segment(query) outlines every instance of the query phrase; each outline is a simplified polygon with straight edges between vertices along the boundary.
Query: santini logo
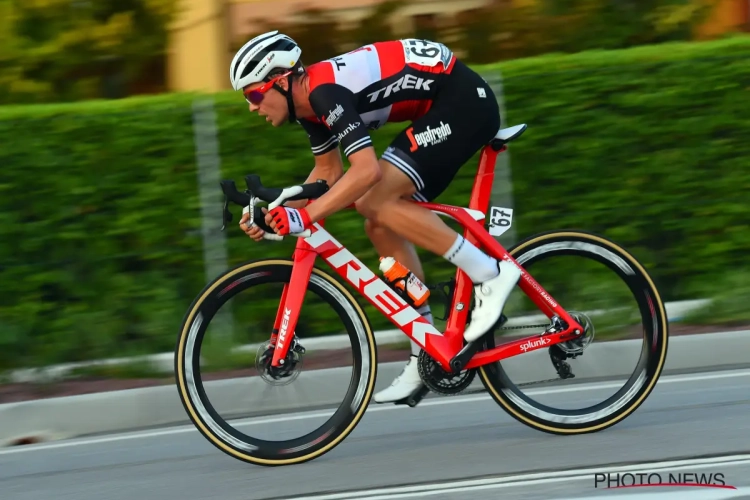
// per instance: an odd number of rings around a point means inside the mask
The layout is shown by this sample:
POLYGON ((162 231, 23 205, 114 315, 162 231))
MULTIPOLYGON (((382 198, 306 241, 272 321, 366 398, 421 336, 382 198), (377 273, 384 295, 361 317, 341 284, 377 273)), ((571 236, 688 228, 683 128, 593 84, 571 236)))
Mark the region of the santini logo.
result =
POLYGON ((520 346, 520 348, 523 352, 527 352, 528 350, 533 349, 544 346, 550 342, 549 338, 543 337, 539 339, 532 341, 528 341, 520 346))

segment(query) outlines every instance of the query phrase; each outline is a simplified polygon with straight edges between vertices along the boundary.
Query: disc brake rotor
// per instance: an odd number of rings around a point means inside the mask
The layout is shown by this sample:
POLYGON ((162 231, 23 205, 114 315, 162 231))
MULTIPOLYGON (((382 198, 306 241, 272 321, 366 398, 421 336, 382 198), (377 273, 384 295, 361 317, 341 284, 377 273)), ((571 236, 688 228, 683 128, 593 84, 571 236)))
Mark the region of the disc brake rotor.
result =
POLYGON ((269 344, 261 344, 256 354, 256 368, 262 379, 271 385, 282 386, 290 384, 296 380, 301 372, 305 350, 303 346, 299 343, 296 336, 294 336, 290 347, 282 365, 277 367, 271 365, 274 353, 274 347, 269 344))

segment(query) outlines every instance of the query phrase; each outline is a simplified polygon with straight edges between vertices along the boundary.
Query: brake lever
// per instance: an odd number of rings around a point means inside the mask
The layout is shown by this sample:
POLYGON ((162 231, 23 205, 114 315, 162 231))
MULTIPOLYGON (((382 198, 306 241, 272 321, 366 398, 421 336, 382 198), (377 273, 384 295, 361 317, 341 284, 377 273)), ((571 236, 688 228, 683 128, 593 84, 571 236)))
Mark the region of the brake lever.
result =
POLYGON ((223 214, 223 223, 221 229, 222 233, 225 230, 228 223, 232 222, 233 216, 229 208, 229 200, 226 194, 224 195, 223 214))
MULTIPOLYGON (((255 203, 258 198, 251 196, 251 200, 249 205, 243 208, 243 215, 249 213, 250 217, 247 222, 248 226, 252 225, 254 220, 254 207, 255 203)), ((281 241, 285 239, 285 236, 280 235, 266 231, 264 234, 263 239, 274 241, 281 241)), ((311 229, 307 229, 299 233, 290 233, 289 236, 292 237, 300 237, 304 238, 309 237, 312 233, 311 229)))

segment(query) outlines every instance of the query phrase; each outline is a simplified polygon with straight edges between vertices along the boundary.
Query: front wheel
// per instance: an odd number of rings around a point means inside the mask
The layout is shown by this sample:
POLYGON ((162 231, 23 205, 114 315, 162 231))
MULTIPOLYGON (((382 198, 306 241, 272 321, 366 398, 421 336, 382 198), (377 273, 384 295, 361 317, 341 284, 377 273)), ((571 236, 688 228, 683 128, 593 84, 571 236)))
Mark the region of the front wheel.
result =
MULTIPOLYGON (((662 372, 667 354, 668 328, 666 311, 656 286, 642 265, 628 252, 608 239, 590 233, 575 231, 556 231, 536 235, 522 241, 509 252, 559 304, 584 325, 586 332, 578 344, 569 342, 519 355, 499 362, 478 367, 480 378, 491 396, 511 416, 529 427, 552 434, 581 434, 603 430, 623 420, 640 406, 652 391, 662 372), (581 386, 556 390, 556 385, 575 377, 579 380, 599 382, 581 390, 581 386), (611 380, 615 373, 627 377, 621 387, 611 380), (527 395, 522 389, 534 384, 546 385, 527 395), (583 400, 580 408, 566 408, 574 399, 583 400), (601 344, 590 346, 595 333, 601 344), (610 388, 614 392, 608 397, 599 393, 610 388), (630 363, 626 351, 634 348, 630 363), (548 404, 537 401, 542 397, 548 397, 548 404), (541 382, 529 382, 538 377, 541 382)), ((523 314, 518 328, 527 329, 521 336, 528 336, 529 322, 534 323, 534 317, 523 314)), ((495 338, 489 334, 483 348, 495 348, 495 338)), ((518 288, 514 292, 527 301, 526 295, 518 288)), ((532 304, 526 311, 539 313, 532 304)), ((506 313, 510 324, 514 318, 513 313, 506 313)))
MULTIPOLYGON (((175 357, 176 380, 180 399, 192 423, 210 443, 229 456, 255 465, 274 466, 298 464, 318 457, 330 451, 347 437, 360 421, 371 398, 376 381, 377 359, 374 336, 365 313, 345 287, 328 274, 314 267, 306 292, 314 297, 306 298, 301 312, 320 315, 323 308, 330 307, 326 321, 331 333, 342 330, 348 338, 352 349, 351 375, 341 396, 334 396, 340 403, 332 415, 311 431, 296 438, 276 429, 274 435, 283 435, 285 439, 276 440, 260 439, 239 430, 243 423, 233 426, 219 415, 217 402, 212 403, 206 392, 212 382, 204 383, 209 374, 202 374, 201 363, 211 352, 200 353, 207 348, 203 340, 210 323, 222 324, 217 313, 231 299, 246 291, 250 297, 240 306, 234 306, 234 311, 248 319, 239 322, 245 330, 253 323, 266 325, 260 329, 260 335, 269 337, 280 298, 273 285, 279 289, 290 282, 293 264, 290 260, 274 259, 244 263, 226 272, 205 287, 190 306, 185 316, 178 336, 175 357), (310 305, 316 298, 322 305, 310 305), (273 301, 273 311, 268 308, 269 301, 273 301), (260 300, 265 307, 258 306, 260 300)), ((235 395, 244 399, 246 404, 257 405, 267 400, 263 399, 269 383, 282 385, 294 380, 296 375, 285 374, 286 380, 263 364, 271 347, 262 344, 254 365, 260 376, 242 378, 235 395), (250 392, 260 387, 266 387, 258 390, 251 397, 250 392)), ((298 345, 295 331, 286 365, 296 362, 306 351, 298 345)), ((274 427, 278 409, 266 410, 265 425, 274 427)), ((310 387, 311 381, 326 379, 326 374, 299 378, 310 387)), ((260 432, 258 425, 245 425, 249 432, 260 432)), ((331 391, 330 387, 315 386, 314 391, 331 391)), ((318 372, 342 371, 343 367, 318 372)), ((283 398, 287 400, 296 393, 289 392, 283 398)), ((262 408, 252 408, 256 416, 262 408)), ((246 365, 245 371, 254 367, 246 365)), ((218 381, 219 387, 226 381, 218 381)))

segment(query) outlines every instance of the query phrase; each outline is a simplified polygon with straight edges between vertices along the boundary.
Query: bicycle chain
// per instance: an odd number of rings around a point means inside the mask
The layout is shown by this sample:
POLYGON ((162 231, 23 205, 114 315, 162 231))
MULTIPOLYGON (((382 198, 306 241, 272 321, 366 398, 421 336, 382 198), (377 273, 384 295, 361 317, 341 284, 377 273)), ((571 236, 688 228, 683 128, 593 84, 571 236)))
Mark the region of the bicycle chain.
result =
MULTIPOLYGON (((530 329, 549 328, 550 324, 546 323, 547 324, 527 325, 523 326, 503 327, 496 328, 495 330, 505 330, 505 331, 517 329, 530 329)), ((530 382, 515 385, 518 387, 522 387, 539 384, 551 382, 555 382, 561 380, 560 378, 554 378, 540 381, 530 382)), ((455 393, 451 393, 437 392, 431 389, 431 391, 443 397, 451 397, 461 395, 466 393, 465 389, 461 391, 455 393)), ((546 334, 546 331, 540 335, 546 334)))
POLYGON ((548 322, 547 324, 529 325, 524 326, 504 327, 500 327, 496 329, 498 330, 503 330, 524 329, 529 329, 546 328, 550 326, 548 322))
MULTIPOLYGON (((547 324, 532 325, 509 327, 502 327, 496 329, 498 330, 511 330, 516 329, 547 328, 551 325, 547 324)), ((553 379, 517 384, 516 387, 523 387, 551 382, 555 382, 561 380, 560 378, 553 378, 553 379)))

